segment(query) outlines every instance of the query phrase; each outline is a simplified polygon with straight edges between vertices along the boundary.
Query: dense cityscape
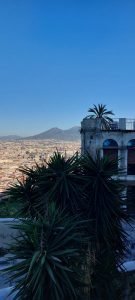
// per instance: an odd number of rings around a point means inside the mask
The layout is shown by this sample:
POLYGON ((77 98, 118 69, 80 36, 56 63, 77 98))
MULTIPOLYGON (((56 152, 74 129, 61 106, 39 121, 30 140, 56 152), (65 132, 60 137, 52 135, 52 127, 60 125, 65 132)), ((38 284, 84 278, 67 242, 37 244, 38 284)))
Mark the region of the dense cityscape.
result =
POLYGON ((17 178, 21 178, 21 174, 17 168, 24 166, 31 167, 37 163, 41 165, 46 162, 48 162, 49 158, 54 152, 58 150, 61 154, 67 157, 73 156, 76 151, 80 152, 80 141, 71 142, 51 140, 20 140, 18 141, 0 141, 0 193, 4 191, 10 184, 16 182, 17 178))

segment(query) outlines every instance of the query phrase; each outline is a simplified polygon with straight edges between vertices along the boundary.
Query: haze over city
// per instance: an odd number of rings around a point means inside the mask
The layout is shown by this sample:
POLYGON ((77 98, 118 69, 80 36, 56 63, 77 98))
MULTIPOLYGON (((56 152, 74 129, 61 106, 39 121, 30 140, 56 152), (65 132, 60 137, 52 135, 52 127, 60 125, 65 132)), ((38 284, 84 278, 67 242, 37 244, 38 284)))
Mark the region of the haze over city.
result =
POLYGON ((22 136, 27 136, 39 133, 53 127, 57 127, 66 129, 76 125, 80 125, 80 122, 87 113, 88 108, 94 103, 105 103, 109 108, 113 110, 116 116, 135 117, 135 88, 134 84, 135 66, 135 37, 134 33, 135 27, 135 1, 102 1, 98 0, 92 1, 85 0, 81 1, 70 0, 66 1, 59 0, 45 1, 32 1, 26 0, 20 1, 15 0, 11 1, 1 1, 0 6, 0 35, 1 39, 0 56, 0 135, 18 134, 22 136))

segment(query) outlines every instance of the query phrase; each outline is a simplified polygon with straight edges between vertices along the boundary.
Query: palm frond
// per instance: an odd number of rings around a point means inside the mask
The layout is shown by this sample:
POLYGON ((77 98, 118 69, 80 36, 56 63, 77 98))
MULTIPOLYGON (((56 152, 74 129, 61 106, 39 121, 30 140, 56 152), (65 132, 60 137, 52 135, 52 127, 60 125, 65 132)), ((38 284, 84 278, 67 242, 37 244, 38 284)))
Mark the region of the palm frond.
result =
POLYGON ((40 218, 37 220, 25 220, 13 227, 20 231, 20 236, 17 237, 10 248, 10 253, 13 254, 13 258, 18 260, 18 263, 4 270, 10 274, 10 280, 15 281, 15 286, 12 292, 17 291, 15 299, 37 299, 42 300, 46 299, 50 300, 71 299, 77 299, 78 288, 82 283, 82 268, 80 267, 83 263, 83 244, 86 244, 86 240, 83 229, 84 225, 75 218, 77 217, 70 217, 63 211, 56 210, 55 205, 49 207, 47 218, 40 218))
POLYGON ((114 115, 114 114, 111 110, 107 110, 106 107, 106 105, 99 104, 96 106, 97 105, 93 105, 93 108, 89 108, 88 112, 90 112, 90 113, 89 117, 92 118, 96 119, 96 118, 101 120, 101 129, 108 129, 108 130, 110 129, 110 125, 113 121, 113 120, 110 116, 114 115))

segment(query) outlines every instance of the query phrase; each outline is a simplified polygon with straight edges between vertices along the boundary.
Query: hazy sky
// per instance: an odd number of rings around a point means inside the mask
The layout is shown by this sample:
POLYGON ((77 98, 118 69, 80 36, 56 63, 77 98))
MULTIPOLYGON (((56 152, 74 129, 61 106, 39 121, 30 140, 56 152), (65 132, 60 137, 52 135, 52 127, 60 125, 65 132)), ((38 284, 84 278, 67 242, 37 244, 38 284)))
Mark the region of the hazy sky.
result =
POLYGON ((87 113, 88 108, 94 103, 101 103, 105 104, 116 113, 116 116, 135 117, 135 0, 64 0, 0 0, 0 135, 11 134, 29 135, 43 131, 56 126, 62 128, 68 128, 74 125, 79 125, 81 120, 87 113))

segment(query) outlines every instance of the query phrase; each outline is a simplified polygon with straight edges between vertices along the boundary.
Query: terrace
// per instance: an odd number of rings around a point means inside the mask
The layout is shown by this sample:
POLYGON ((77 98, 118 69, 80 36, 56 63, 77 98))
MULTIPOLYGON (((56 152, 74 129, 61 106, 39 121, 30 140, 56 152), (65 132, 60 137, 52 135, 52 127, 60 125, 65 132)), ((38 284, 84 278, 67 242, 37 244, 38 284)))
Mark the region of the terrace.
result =
POLYGON ((120 130, 125 131, 135 131, 135 119, 119 118, 114 118, 112 124, 111 122, 109 130, 116 131, 118 130, 122 131, 120 130))
POLYGON ((110 131, 120 131, 135 132, 135 119, 123 118, 113 118, 113 122, 108 124, 106 124, 99 118, 92 118, 88 116, 89 117, 85 117, 81 123, 81 128, 80 133, 83 133, 84 130, 88 132, 97 129, 95 130, 110 131))

